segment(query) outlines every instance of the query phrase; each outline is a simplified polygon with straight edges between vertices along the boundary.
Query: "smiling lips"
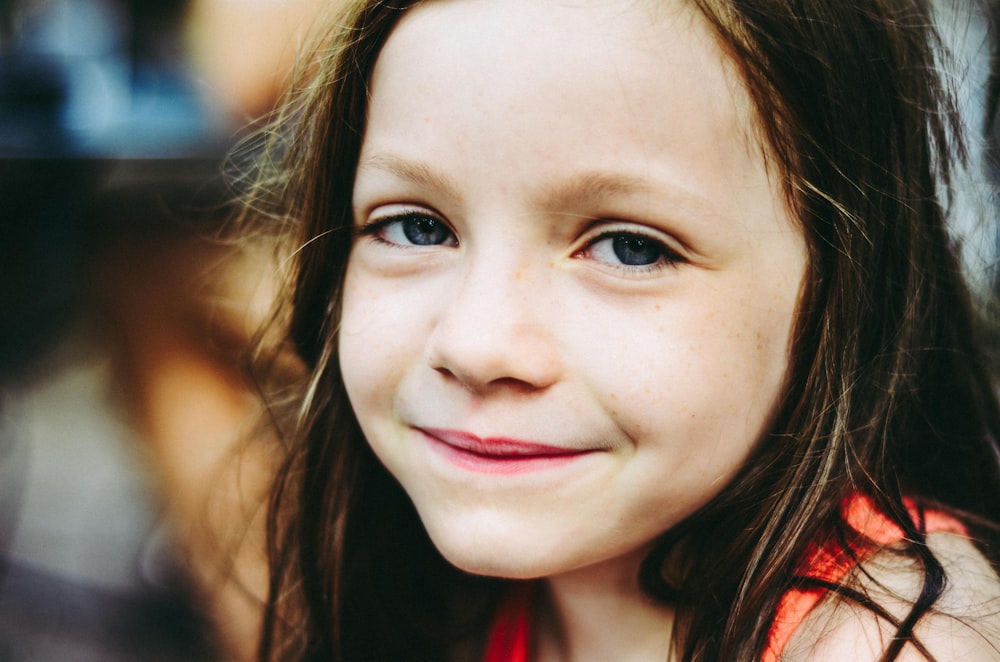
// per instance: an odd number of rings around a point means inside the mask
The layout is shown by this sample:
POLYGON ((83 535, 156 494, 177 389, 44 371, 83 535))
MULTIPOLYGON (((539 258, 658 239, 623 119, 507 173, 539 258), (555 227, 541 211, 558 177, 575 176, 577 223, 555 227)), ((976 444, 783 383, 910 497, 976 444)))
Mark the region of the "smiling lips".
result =
POLYGON ((466 469, 485 473, 510 474, 553 468, 563 465, 595 451, 589 449, 573 449, 502 438, 481 438, 465 432, 437 429, 420 429, 434 450, 456 465, 466 469))

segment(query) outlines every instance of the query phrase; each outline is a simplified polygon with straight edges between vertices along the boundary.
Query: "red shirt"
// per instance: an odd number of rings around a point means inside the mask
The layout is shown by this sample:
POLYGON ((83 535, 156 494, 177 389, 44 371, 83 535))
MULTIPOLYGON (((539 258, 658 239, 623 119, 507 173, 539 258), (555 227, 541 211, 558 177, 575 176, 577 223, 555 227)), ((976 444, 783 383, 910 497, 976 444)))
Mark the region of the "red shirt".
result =
MULTIPOLYGON (((489 632, 483 662, 530 662, 533 583, 518 583, 500 605, 489 632)), ((798 627, 811 610, 820 602, 826 591, 821 588, 794 588, 787 591, 780 600, 769 634, 769 642, 761 662, 777 662, 798 627)), ((843 517, 849 525, 878 546, 893 545, 904 541, 903 531, 877 509, 868 497, 858 495, 845 501, 842 507, 843 517)), ((832 541, 824 545, 813 545, 806 555, 803 575, 833 583, 840 583, 853 568, 855 563, 850 554, 838 544, 832 541)), ((925 532, 949 532, 967 536, 966 528, 956 519, 937 511, 924 511, 923 525, 925 532)), ((920 513, 913 502, 907 501, 907 506, 915 523, 920 523, 920 513)), ((855 557, 864 557, 867 548, 851 547, 855 557)))

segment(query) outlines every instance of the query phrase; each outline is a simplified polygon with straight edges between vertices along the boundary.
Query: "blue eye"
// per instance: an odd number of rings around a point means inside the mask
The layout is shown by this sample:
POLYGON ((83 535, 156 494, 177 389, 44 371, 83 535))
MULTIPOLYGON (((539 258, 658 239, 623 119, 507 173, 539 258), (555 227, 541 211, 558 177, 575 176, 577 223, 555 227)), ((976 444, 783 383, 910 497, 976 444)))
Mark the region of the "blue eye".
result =
POLYGON ((594 240, 586 250, 589 257, 611 265, 636 268, 661 266, 680 262, 679 256, 662 242, 641 234, 625 232, 613 232, 601 236, 594 240))
POLYGON ((441 222, 433 218, 415 215, 411 215, 399 221, 402 232, 409 241, 416 245, 437 245, 445 243, 451 235, 450 230, 441 222))
POLYGON ((663 255, 663 245, 649 238, 638 235, 617 235, 612 238, 612 249, 615 255, 624 265, 633 266, 643 266, 656 263, 663 255))
POLYGON ((388 243, 404 246, 453 246, 457 245, 457 240, 448 225, 438 219, 423 213, 412 212, 386 218, 376 221, 365 231, 388 243))

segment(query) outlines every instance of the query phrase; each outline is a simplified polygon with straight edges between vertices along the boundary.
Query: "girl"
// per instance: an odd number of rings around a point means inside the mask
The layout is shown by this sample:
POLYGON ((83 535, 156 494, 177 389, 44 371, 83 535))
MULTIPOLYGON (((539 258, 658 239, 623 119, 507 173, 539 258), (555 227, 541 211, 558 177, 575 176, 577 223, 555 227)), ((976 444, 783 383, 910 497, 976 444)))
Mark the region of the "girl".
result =
POLYGON ((308 71, 312 82, 284 120, 283 179, 263 173, 288 224, 280 236, 294 267, 287 322, 291 345, 310 373, 271 502, 271 584, 260 658, 334 660, 992 660, 1000 657, 1000 461, 1000 414, 983 357, 976 348, 972 308, 943 225, 955 126, 937 82, 927 9, 918 0, 658 0, 429 0, 360 2, 308 71))

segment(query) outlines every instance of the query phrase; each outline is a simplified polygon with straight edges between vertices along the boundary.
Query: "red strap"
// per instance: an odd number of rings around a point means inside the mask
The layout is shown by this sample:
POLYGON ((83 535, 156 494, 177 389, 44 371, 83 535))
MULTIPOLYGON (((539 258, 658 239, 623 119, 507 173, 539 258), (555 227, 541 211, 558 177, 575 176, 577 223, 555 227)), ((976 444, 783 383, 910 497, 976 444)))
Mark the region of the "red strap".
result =
MULTIPOLYGON (((531 627, 534 583, 522 583, 514 586, 501 602, 489 632, 483 662, 529 662, 531 646, 531 627)), ((799 625, 826 593, 821 587, 788 590, 781 599, 769 635, 769 643, 761 662, 777 662, 799 625)), ((896 545, 904 539, 902 530, 878 510, 868 497, 858 495, 846 500, 842 507, 843 517, 850 526, 878 545, 896 545)), ((831 542, 821 546, 812 544, 806 556, 810 560, 805 564, 807 576, 833 583, 841 582, 853 568, 853 559, 838 545, 831 542)), ((939 511, 927 511, 922 514, 926 532, 948 532, 968 536, 967 530, 959 521, 939 511)), ((915 523, 920 522, 920 513, 913 502, 907 500, 906 505, 915 523)), ((861 557, 866 550, 855 548, 854 553, 861 557)))
MULTIPOLYGON (((827 592, 821 588, 798 588, 787 591, 780 601, 769 635, 769 645, 762 658, 762 662, 777 662, 799 625, 827 592)), ((880 512, 868 496, 856 495, 844 501, 841 514, 850 526, 867 538, 882 546, 898 544, 904 540, 904 533, 897 525, 880 512)), ((831 583, 840 583, 853 568, 854 559, 837 544, 831 541, 822 546, 812 545, 805 557, 809 559, 805 565, 807 576, 831 583)), ((923 516, 924 529, 927 533, 946 532, 969 536, 966 528, 957 519, 938 511, 924 511, 923 516)), ((912 500, 904 500, 912 520, 919 525, 921 513, 912 500)), ((863 556, 866 550, 851 546, 855 556, 863 556)))
POLYGON ((532 598, 533 586, 527 583, 517 586, 506 595, 499 607, 487 639, 484 662, 529 662, 531 633, 532 598))

